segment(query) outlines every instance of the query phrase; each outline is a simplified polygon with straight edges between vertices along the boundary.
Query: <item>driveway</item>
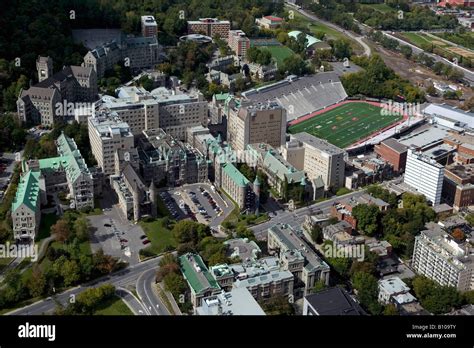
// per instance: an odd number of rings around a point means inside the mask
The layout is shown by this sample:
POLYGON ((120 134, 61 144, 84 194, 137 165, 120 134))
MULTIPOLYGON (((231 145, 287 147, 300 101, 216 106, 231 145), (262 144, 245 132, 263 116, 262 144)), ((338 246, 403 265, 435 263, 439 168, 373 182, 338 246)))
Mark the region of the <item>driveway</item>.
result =
POLYGON ((143 245, 140 236, 144 235, 144 231, 139 225, 129 221, 123 216, 114 201, 113 196, 110 192, 104 191, 104 198, 101 202, 101 205, 104 209, 102 215, 94 215, 88 216, 91 226, 92 233, 91 240, 91 248, 94 253, 102 247, 105 254, 111 255, 129 263, 131 265, 135 264, 139 262, 139 250, 147 246, 143 245))

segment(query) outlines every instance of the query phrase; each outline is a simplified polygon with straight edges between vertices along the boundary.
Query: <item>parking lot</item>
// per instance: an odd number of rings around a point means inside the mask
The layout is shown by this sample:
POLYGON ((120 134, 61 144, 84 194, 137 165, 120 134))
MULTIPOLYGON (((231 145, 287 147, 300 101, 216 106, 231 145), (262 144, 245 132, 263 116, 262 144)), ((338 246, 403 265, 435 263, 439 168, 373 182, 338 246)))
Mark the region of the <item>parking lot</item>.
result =
POLYGON ((119 210, 115 207, 113 199, 113 194, 104 192, 104 199, 101 200, 101 205, 103 208, 103 215, 93 215, 88 217, 92 228, 91 246, 93 253, 102 248, 105 254, 108 254, 127 262, 132 265, 139 262, 139 250, 148 246, 147 239, 143 230, 139 225, 126 220, 121 214, 119 210))
POLYGON ((233 203, 224 195, 219 194, 213 186, 206 184, 190 184, 177 188, 161 191, 159 194, 161 199, 174 219, 179 220, 189 218, 199 222, 213 226, 218 226, 233 209, 234 207, 233 203))

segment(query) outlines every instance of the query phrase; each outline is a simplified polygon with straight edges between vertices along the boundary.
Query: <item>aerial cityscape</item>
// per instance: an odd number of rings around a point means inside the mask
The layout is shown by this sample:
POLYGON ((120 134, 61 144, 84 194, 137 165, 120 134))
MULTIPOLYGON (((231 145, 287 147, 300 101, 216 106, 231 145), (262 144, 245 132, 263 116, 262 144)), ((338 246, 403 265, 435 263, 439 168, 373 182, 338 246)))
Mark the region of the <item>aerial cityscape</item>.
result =
MULTIPOLYGON (((235 1, 201 0, 107 0, 40 2, 32 0, 6 1, 0 24, 0 314, 12 317, 35 315, 60 316, 358 316, 371 317, 474 316, 474 2, 467 0, 374 0, 351 2, 336 0, 257 0, 235 1)), ((28 323, 18 331, 18 337, 38 337, 28 323)), ((448 330, 432 334, 448 339, 457 335, 448 330)))

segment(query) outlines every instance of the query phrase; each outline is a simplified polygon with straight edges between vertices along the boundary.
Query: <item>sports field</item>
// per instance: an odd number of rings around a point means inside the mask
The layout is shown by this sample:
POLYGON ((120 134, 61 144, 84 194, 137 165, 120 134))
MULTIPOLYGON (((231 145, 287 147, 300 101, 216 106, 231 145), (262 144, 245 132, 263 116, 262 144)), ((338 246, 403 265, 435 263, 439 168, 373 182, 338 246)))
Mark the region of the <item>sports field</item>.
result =
POLYGON ((324 139, 340 148, 344 148, 359 141, 380 130, 397 122, 402 119, 402 115, 395 113, 387 113, 390 115, 384 115, 381 108, 372 104, 357 102, 349 102, 322 113, 311 118, 300 122, 289 127, 289 132, 292 133, 306 132, 320 138, 324 139))
POLYGON ((283 63, 284 59, 288 57, 293 55, 294 53, 291 49, 285 46, 259 46, 258 48, 262 50, 268 50, 276 61, 279 67, 283 63))

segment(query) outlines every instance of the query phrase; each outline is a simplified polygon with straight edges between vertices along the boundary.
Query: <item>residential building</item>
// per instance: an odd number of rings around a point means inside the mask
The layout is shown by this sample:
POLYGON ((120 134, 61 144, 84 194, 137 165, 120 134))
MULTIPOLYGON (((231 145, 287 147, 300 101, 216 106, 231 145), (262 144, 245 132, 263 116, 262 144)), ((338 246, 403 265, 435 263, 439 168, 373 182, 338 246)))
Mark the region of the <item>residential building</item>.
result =
POLYGON ((228 40, 230 28, 230 21, 224 20, 220 20, 216 18, 201 18, 196 21, 188 21, 188 34, 201 34, 213 38, 216 36, 220 37, 221 39, 228 40))
POLYGON ((252 62, 245 64, 249 67, 250 76, 257 80, 265 81, 269 81, 275 79, 276 74, 278 70, 276 65, 272 64, 267 65, 263 65, 252 62))
POLYGON ((320 177, 324 184, 326 190, 331 188, 336 189, 344 186, 345 176, 345 163, 344 158, 346 154, 344 150, 333 145, 324 140, 315 137, 305 132, 295 134, 291 135, 291 139, 282 149, 283 157, 297 169, 306 172, 308 179, 313 181, 320 177))
POLYGON ((20 179, 15 197, 12 203, 11 213, 12 217, 14 237, 18 242, 27 243, 34 241, 41 219, 41 205, 47 204, 47 195, 53 195, 63 191, 67 193, 66 198, 70 200, 69 207, 75 209, 94 208, 94 187, 93 178, 73 139, 61 134, 56 141, 58 156, 56 157, 37 160, 30 160, 23 165, 23 174, 20 179))
POLYGON ((120 119, 116 113, 101 112, 94 117, 89 118, 88 125, 89 138, 92 152, 99 166, 105 175, 115 174, 115 152, 120 149, 123 150, 131 150, 134 146, 134 137, 128 124, 120 119))
POLYGON ((35 237, 38 232, 41 220, 41 204, 46 204, 46 191, 43 178, 41 181, 41 172, 29 170, 20 177, 15 197, 12 203, 11 214, 12 219, 13 235, 15 240, 20 243, 29 244, 35 240, 35 237))
POLYGON ((188 253, 179 257, 179 261, 182 273, 188 284, 191 290, 191 302, 195 308, 201 306, 203 299, 221 293, 221 289, 217 281, 213 277, 204 263, 201 257, 197 254, 188 253))
POLYGON ((242 30, 230 30, 229 33, 228 40, 228 44, 232 51, 239 57, 246 57, 246 53, 247 51, 250 47, 250 40, 242 30))
POLYGON ((149 184, 153 182, 157 184, 164 184, 168 186, 176 186, 206 181, 208 177, 208 164, 205 157, 191 145, 184 143, 167 133, 162 128, 150 129, 142 132, 142 136, 137 141, 140 164, 140 170, 145 183, 149 184))
POLYGON ((161 128, 167 133, 180 140, 185 140, 186 132, 188 127, 207 124, 207 103, 202 95, 198 92, 187 94, 178 91, 160 87, 150 92, 147 91, 141 87, 129 86, 131 87, 122 87, 117 90, 118 94, 118 98, 110 96, 104 96, 99 103, 99 108, 116 113, 122 121, 130 125, 131 132, 135 135, 139 135, 143 130, 147 130, 161 128))
MULTIPOLYGON (((156 35, 152 36, 128 37, 122 38, 118 41, 114 41, 108 42, 89 51, 84 57, 84 66, 94 69, 98 78, 102 78, 107 70, 111 70, 115 64, 123 62, 132 70, 146 69, 153 68, 160 60, 160 56, 161 50, 156 35)), ((147 32, 152 32, 153 29, 147 29, 147 32)))
POLYGON ((452 164, 445 167, 442 195, 447 202, 452 205, 454 209, 459 210, 474 204, 474 163, 462 165, 460 164, 452 164))
POLYGON ((223 123, 223 119, 227 117, 225 116, 224 112, 224 108, 226 100, 229 98, 229 93, 221 93, 217 94, 214 94, 211 102, 209 105, 210 123, 213 124, 219 124, 223 123))
POLYGON ((294 277, 290 271, 282 269, 278 258, 271 257, 231 265, 229 267, 235 278, 232 288, 246 288, 257 301, 267 299, 276 296, 283 296, 287 297, 293 295, 294 277))
POLYGON ((274 29, 278 27, 284 22, 283 18, 278 17, 269 15, 267 16, 263 16, 262 18, 258 18, 256 19, 256 23, 259 27, 269 29, 274 29))
POLYGON ((374 150, 381 158, 387 161, 393 165, 393 170, 399 173, 403 172, 405 168, 408 148, 404 145, 400 143, 396 140, 392 138, 390 138, 383 141, 379 144, 375 146, 374 150))
POLYGON ((379 288, 378 301, 382 304, 386 305, 390 303, 395 304, 397 307, 406 303, 413 302, 417 300, 410 292, 410 288, 398 277, 392 277, 388 278, 379 280, 378 285, 379 288))
POLYGON ((156 190, 153 182, 147 187, 143 181, 132 166, 133 165, 127 164, 119 174, 111 175, 110 178, 111 185, 118 197, 119 207, 124 217, 129 220, 137 222, 144 217, 156 217, 157 210, 156 201, 156 190))
POLYGON ((232 289, 228 292, 224 292, 202 299, 202 306, 195 308, 195 314, 198 315, 266 315, 258 303, 246 288, 235 288, 237 289, 232 289))
POLYGON ((426 199, 430 201, 433 205, 440 204, 444 174, 444 167, 439 163, 420 152, 416 151, 412 148, 409 148, 407 154, 407 160, 405 172, 404 183, 414 188, 421 194, 425 195, 426 199))
POLYGON ((343 288, 337 287, 332 287, 317 292, 304 297, 303 308, 303 315, 366 315, 365 311, 360 306, 343 288))
POLYGON ((474 256, 472 246, 468 241, 458 242, 454 240, 451 236, 434 223, 429 230, 425 230, 415 237, 415 242, 412 263, 413 269, 418 273, 427 277, 444 286, 452 286, 463 292, 466 291, 474 290, 474 256))
POLYGON ((302 195, 303 194, 302 200, 304 200, 307 191, 311 191, 311 185, 307 182, 305 172, 301 170, 298 170, 288 162, 271 146, 265 143, 259 143, 255 144, 251 144, 247 146, 247 152, 248 156, 246 156, 247 164, 252 167, 256 167, 264 172, 267 176, 269 185, 273 188, 282 196, 288 193, 282 191, 285 186, 287 190, 295 185, 303 187, 302 195))
POLYGON ((357 237, 352 234, 352 225, 346 221, 342 220, 335 224, 325 226, 322 230, 324 239, 332 241, 335 246, 343 246, 364 243, 364 238, 361 236, 357 237))
POLYGON ((148 15, 144 15, 146 16, 141 16, 141 26, 142 36, 145 37, 156 37, 157 35, 157 24, 155 19, 154 16, 148 15))
POLYGON ((20 121, 28 124, 36 125, 40 124, 51 128, 58 119, 67 120, 74 117, 74 110, 78 104, 89 103, 96 100, 98 94, 97 77, 94 71, 90 68, 78 66, 69 66, 54 74, 52 68, 52 59, 49 57, 38 57, 37 62, 38 75, 39 83, 25 90, 21 90, 17 102, 17 108, 18 116, 20 121))
POLYGON ((227 140, 234 150, 241 151, 245 150, 249 144, 257 143, 263 140, 268 144, 276 148, 280 147, 285 142, 286 134, 286 112, 281 105, 276 102, 260 103, 262 104, 253 103, 243 104, 234 100, 227 100, 226 104, 228 120, 227 135, 227 140))
POLYGON ((215 180, 216 185, 228 194, 237 204, 241 210, 248 210, 253 212, 255 208, 256 192, 254 191, 260 192, 256 189, 255 184, 260 185, 257 178, 256 182, 252 183, 230 162, 225 162, 216 167, 215 180))
POLYGON ((268 229, 268 250, 278 252, 280 261, 284 269, 289 271, 294 275, 296 279, 300 279, 305 284, 304 291, 305 294, 309 293, 313 288, 316 282, 321 281, 328 285, 329 279, 330 267, 312 250, 302 236, 302 232, 298 232, 288 225, 280 223, 268 229))

